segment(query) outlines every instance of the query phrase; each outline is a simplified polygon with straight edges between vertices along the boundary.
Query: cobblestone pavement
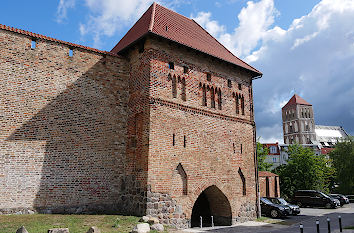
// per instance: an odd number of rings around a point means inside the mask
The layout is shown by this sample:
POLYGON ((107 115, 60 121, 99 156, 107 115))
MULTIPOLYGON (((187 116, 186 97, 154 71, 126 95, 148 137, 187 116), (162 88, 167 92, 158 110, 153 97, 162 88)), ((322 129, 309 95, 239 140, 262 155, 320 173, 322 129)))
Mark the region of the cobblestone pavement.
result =
MULTIPOLYGON (((330 218, 331 232, 339 232, 339 225, 338 216, 340 215, 342 219, 342 223, 343 227, 348 226, 354 226, 354 202, 341 208, 333 209, 311 208, 301 208, 301 214, 297 216, 291 216, 284 219, 280 220, 276 223, 272 223, 254 222, 253 221, 244 223, 229 227, 205 228, 201 229, 197 228, 188 229, 180 231, 175 231, 175 233, 183 233, 206 232, 229 233, 233 232, 252 233, 291 233, 300 232, 299 227, 300 224, 303 224, 304 228, 304 233, 316 233, 316 226, 315 221, 319 219, 320 225, 320 233, 328 233, 327 218, 330 218)), ((346 230, 342 232, 354 232, 353 230, 346 230)))

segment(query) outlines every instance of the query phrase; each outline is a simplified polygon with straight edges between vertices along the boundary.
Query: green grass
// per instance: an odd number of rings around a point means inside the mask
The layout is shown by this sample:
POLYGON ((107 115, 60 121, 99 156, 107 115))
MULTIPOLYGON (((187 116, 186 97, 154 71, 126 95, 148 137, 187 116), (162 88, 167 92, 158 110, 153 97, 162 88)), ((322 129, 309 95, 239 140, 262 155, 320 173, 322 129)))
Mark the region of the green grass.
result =
POLYGON ((255 221, 261 222, 265 222, 265 221, 270 219, 270 218, 262 216, 262 217, 256 219, 255 221))
POLYGON ((344 227, 344 229, 354 229, 354 226, 347 226, 349 227, 344 227))
POLYGON ((48 229, 53 228, 69 228, 70 233, 86 233, 91 226, 95 226, 99 228, 102 233, 119 233, 117 232, 125 233, 130 232, 138 222, 140 218, 133 216, 107 215, 54 215, 35 214, 31 215, 0 215, 0 233, 15 233, 23 224, 29 233, 47 233, 48 229))

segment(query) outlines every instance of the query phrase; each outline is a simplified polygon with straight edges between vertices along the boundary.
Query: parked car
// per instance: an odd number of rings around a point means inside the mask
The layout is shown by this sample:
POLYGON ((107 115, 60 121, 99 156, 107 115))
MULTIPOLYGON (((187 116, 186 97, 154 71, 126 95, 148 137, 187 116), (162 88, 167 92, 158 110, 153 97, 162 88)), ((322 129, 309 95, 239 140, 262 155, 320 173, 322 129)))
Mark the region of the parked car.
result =
POLYGON ((282 198, 274 197, 270 197, 272 198, 266 198, 272 202, 272 203, 281 205, 286 206, 290 208, 290 214, 293 215, 298 215, 300 213, 300 209, 299 206, 288 203, 287 201, 282 198))
POLYGON ((292 203, 296 203, 299 207, 307 206, 316 207, 335 208, 339 206, 340 206, 340 201, 336 199, 329 196, 319 191, 313 190, 299 190, 294 193, 294 195, 292 199, 292 203))
POLYGON ((260 200, 261 208, 261 214, 267 216, 269 216, 273 218, 285 217, 290 214, 290 208, 286 206, 281 205, 272 203, 271 201, 266 198, 262 197, 260 200))
POLYGON ((349 200, 350 203, 353 203, 354 201, 354 195, 346 195, 346 196, 349 200))
POLYGON ((343 195, 341 194, 330 194, 330 196, 334 198, 339 200, 341 206, 343 206, 345 204, 349 204, 349 199, 343 195))

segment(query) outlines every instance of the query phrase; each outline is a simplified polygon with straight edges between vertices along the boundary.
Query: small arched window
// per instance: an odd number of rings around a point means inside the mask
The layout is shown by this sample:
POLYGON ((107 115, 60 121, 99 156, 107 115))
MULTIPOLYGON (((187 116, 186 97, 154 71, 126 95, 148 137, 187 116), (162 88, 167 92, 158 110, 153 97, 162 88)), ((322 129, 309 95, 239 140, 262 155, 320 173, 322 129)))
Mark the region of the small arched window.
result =
POLYGON ((177 98, 177 80, 175 75, 173 75, 172 80, 172 94, 173 98, 177 98))
POLYGON ((207 90, 205 84, 203 84, 202 89, 202 104, 203 106, 207 106, 207 97, 206 92, 207 90))
POLYGON ((185 78, 182 78, 181 81, 181 99, 184 101, 186 101, 186 82, 185 78))
POLYGON ((218 89, 218 93, 217 91, 218 95, 218 109, 221 110, 222 110, 222 98, 221 89, 218 89))
POLYGON ((236 92, 235 96, 236 108, 236 114, 239 114, 239 96, 236 92))
POLYGON ((210 88, 211 98, 211 108, 215 108, 215 95, 214 88, 212 87, 210 88))
POLYGON ((242 115, 245 115, 245 109, 244 96, 242 95, 241 99, 241 103, 242 115))

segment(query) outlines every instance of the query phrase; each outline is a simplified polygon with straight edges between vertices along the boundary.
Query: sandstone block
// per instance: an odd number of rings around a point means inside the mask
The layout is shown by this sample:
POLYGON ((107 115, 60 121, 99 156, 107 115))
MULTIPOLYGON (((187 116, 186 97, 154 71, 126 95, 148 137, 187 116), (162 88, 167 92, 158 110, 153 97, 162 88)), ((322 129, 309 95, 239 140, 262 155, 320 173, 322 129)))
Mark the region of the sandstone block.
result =
POLYGON ((144 216, 138 221, 141 222, 147 223, 149 221, 149 217, 148 216, 144 216))
POLYGON ((157 224, 159 223, 159 219, 155 217, 150 217, 148 221, 148 222, 150 225, 157 224))
POLYGON ((142 223, 138 224, 133 228, 132 233, 146 233, 150 232, 150 227, 148 223, 142 223))
POLYGON ((67 228, 52 228, 54 229, 50 229, 49 228, 48 233, 69 233, 69 229, 67 228))
POLYGON ((86 232, 89 233, 101 233, 101 232, 98 227, 92 226, 94 227, 92 227, 86 232))
POLYGON ((24 226, 20 227, 16 232, 17 233, 28 233, 28 232, 25 228, 24 226))
POLYGON ((164 230, 164 226, 161 224, 154 224, 151 226, 151 230, 155 230, 159 232, 163 232, 164 230))

